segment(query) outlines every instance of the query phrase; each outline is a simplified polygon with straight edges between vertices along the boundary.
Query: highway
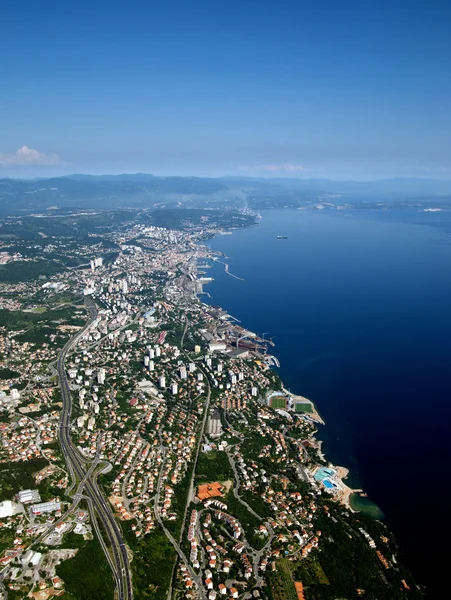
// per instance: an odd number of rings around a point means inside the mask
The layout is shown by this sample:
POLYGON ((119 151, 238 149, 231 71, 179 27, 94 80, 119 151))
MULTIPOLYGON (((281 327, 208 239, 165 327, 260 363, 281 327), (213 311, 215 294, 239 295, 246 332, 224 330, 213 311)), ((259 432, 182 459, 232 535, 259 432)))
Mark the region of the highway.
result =
POLYGON ((116 596, 118 600, 132 600, 133 596, 129 560, 125 543, 122 533, 113 515, 112 510, 97 484, 94 470, 90 470, 90 466, 74 445, 70 433, 70 427, 72 408, 72 400, 65 368, 65 360, 68 353, 90 327, 97 316, 97 311, 93 302, 88 298, 86 302, 91 318, 85 326, 74 336, 68 341, 58 356, 57 365, 63 404, 58 435, 63 453, 74 484, 78 480, 84 483, 84 494, 88 498, 93 524, 112 570, 117 587, 116 596), (100 530, 96 521, 96 515, 110 543, 108 548, 100 533, 100 530))

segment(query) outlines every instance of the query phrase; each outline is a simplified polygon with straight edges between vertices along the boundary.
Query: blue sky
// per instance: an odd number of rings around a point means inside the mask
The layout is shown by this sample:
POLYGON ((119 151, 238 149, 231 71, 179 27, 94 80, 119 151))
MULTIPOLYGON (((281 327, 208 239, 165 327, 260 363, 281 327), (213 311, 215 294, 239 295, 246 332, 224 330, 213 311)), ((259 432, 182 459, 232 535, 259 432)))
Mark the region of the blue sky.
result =
POLYGON ((392 2, 338 1, 191 1, 67 2, 4 0, 0 25, 0 44, 3 58, 0 70, 0 176, 29 176, 76 172, 97 173, 142 172, 203 175, 243 174, 263 176, 319 177, 364 179, 397 176, 451 178, 451 2, 428 1, 392 2))

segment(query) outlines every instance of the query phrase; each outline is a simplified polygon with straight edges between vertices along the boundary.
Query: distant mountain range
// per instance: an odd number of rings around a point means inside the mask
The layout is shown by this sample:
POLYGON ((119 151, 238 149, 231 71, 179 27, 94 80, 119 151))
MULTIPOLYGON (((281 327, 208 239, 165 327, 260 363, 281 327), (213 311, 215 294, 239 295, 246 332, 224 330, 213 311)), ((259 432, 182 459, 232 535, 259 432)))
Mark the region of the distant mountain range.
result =
POLYGON ((349 181, 336 181, 324 179, 255 178, 242 176, 214 178, 190 177, 163 177, 140 173, 133 174, 93 176, 77 174, 61 177, 26 180, 0 178, 0 213, 11 214, 55 208, 90 208, 94 209, 184 207, 188 208, 247 207, 256 209, 282 207, 298 207, 314 202, 349 203, 419 201, 432 199, 436 202, 451 203, 451 181, 444 180, 401 178, 365 182, 349 181))

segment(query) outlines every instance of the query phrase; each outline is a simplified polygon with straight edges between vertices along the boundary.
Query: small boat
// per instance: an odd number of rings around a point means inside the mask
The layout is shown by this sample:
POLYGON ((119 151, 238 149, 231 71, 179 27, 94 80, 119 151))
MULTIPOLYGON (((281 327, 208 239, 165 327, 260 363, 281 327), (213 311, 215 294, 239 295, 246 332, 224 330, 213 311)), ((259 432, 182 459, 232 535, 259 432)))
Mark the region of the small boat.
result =
POLYGON ((283 239, 287 239, 287 236, 277 236, 278 241, 279 240, 283 239))

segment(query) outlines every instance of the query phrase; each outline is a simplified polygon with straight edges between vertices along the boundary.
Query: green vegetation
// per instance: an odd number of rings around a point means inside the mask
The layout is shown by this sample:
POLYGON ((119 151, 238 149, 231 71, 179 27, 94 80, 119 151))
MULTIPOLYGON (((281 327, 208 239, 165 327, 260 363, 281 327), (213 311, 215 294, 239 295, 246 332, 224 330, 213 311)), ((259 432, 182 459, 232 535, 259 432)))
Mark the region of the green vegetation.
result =
POLYGON ((70 532, 65 534, 62 542, 59 546, 59 548, 68 549, 80 549, 85 547, 87 542, 82 535, 73 533, 74 532, 70 532))
POLYGON ((365 590, 364 597, 373 600, 397 600, 403 598, 419 599, 423 596, 417 589, 410 573, 398 564, 396 569, 386 569, 359 530, 360 526, 373 537, 379 550, 386 559, 390 561, 394 548, 380 539, 387 534, 386 527, 379 522, 359 514, 350 514, 343 518, 343 507, 325 498, 321 503, 328 510, 320 509, 314 526, 321 531, 321 551, 313 550, 308 559, 293 563, 294 579, 304 583, 306 600, 334 600, 338 598, 356 599, 360 597, 358 590, 365 590), (399 586, 400 579, 405 579, 411 590, 409 594, 399 586))
MULTIPOLYGON (((8 600, 23 600, 27 597, 26 594, 25 587, 22 587, 24 591, 10 590, 8 588, 8 600)), ((72 600, 72 598, 68 597, 66 599, 66 595, 64 595, 63 600, 72 600)))
POLYGON ((172 209, 158 209, 152 212, 151 216, 153 221, 156 226, 174 229, 195 228, 220 227, 228 229, 242 227, 247 227, 255 224, 255 218, 251 215, 244 214, 235 210, 217 209, 196 209, 174 208, 172 209))
POLYGON ((51 335, 56 335, 60 338, 65 339, 66 335, 59 331, 57 328, 59 324, 68 324, 77 326, 81 326, 85 324, 85 319, 79 316, 70 313, 67 307, 56 310, 48 310, 44 312, 32 312, 0 310, 0 321, 9 331, 22 332, 15 336, 18 341, 38 344, 49 343, 51 335))
POLYGON ((39 490, 41 497, 42 501, 49 501, 55 497, 59 497, 61 498, 64 494, 64 490, 56 486, 55 483, 61 476, 61 472, 57 472, 57 477, 55 478, 54 476, 45 478, 39 485, 39 490))
POLYGON ((12 527, 7 529, 3 527, 0 538, 0 554, 2 554, 4 550, 13 548, 13 543, 16 536, 15 529, 12 527))
POLYGON ((35 481, 33 475, 49 464, 44 458, 37 458, 24 462, 4 462, 0 463, 0 496, 1 500, 10 499, 22 489, 32 488, 36 487, 35 481))
POLYGON ((196 471, 196 483, 198 484, 213 481, 224 481, 233 478, 233 473, 227 456, 225 452, 216 451, 212 451, 207 453, 200 452, 199 454, 196 471))
MULTIPOLYGON (((90 600, 111 600, 114 595, 114 585, 111 570, 109 565, 98 540, 94 539, 89 541, 84 541, 82 536, 76 536, 84 542, 79 549, 75 557, 59 564, 56 568, 56 572, 65 582, 67 591, 71 597, 77 600, 86 600, 88 589, 90 600)), ((81 541, 77 540, 80 545, 81 541)))
POLYGON ((188 481, 190 481, 192 474, 193 466, 190 466, 186 474, 178 483, 174 485, 174 495, 172 501, 172 505, 171 509, 177 514, 177 518, 173 521, 168 521, 166 524, 167 529, 178 539, 180 535, 184 511, 188 500, 188 481))
POLYGON ((3 309, 0 312, 0 319, 3 325, 12 330, 20 330, 36 324, 51 321, 65 320, 69 316, 67 310, 63 309, 43 312, 10 311, 3 309))
POLYGON ((11 262, 0 266, 0 282, 20 282, 33 280, 42 275, 49 277, 62 270, 60 266, 53 261, 45 260, 36 260, 38 261, 20 262, 11 262))
POLYGON ((138 540, 132 531, 130 523, 125 523, 123 529, 128 543, 134 553, 131 565, 135 598, 142 600, 159 600, 166 597, 170 585, 172 574, 172 568, 176 559, 176 552, 161 528, 157 525, 150 535, 138 540))
POLYGON ((276 562, 276 571, 270 573, 270 583, 273 600, 297 600, 297 593, 295 588, 289 563, 286 559, 281 559, 276 562))
POLYGON ((235 498, 231 490, 226 496, 224 500, 228 507, 228 512, 236 517, 240 522, 243 527, 247 541, 256 549, 261 549, 266 542, 266 538, 256 533, 257 528, 261 525, 261 520, 257 519, 240 501, 235 498))
POLYGON ((262 518, 268 518, 273 516, 273 512, 269 504, 259 495, 246 490, 240 490, 240 496, 244 502, 250 505, 255 512, 262 518))
POLYGON ((20 373, 5 367, 4 368, 0 368, 0 380, 12 379, 20 377, 20 373))
POLYGON ((246 435, 241 444, 241 453, 246 456, 246 458, 257 461, 261 467, 266 468, 274 469, 274 466, 268 458, 258 458, 264 446, 272 443, 271 438, 259 434, 251 430, 246 430, 246 435))
MULTIPOLYGON (((3 238, 8 237, 19 240, 32 240, 35 245, 44 246, 55 242, 55 237, 59 240, 63 239, 74 238, 79 242, 89 243, 93 245, 104 240, 93 238, 91 234, 118 229, 124 224, 136 218, 137 211, 122 210, 112 211, 102 211, 79 214, 75 212, 67 214, 61 214, 62 210, 49 212, 46 218, 30 216, 24 216, 19 220, 11 219, 5 220, 1 229, 3 238)), ((107 247, 115 247, 110 241, 107 247)))
POLYGON ((310 560, 305 561, 305 565, 309 564, 310 575, 313 579, 316 582, 323 585, 330 585, 330 582, 325 573, 319 561, 313 559, 309 561, 310 560))

